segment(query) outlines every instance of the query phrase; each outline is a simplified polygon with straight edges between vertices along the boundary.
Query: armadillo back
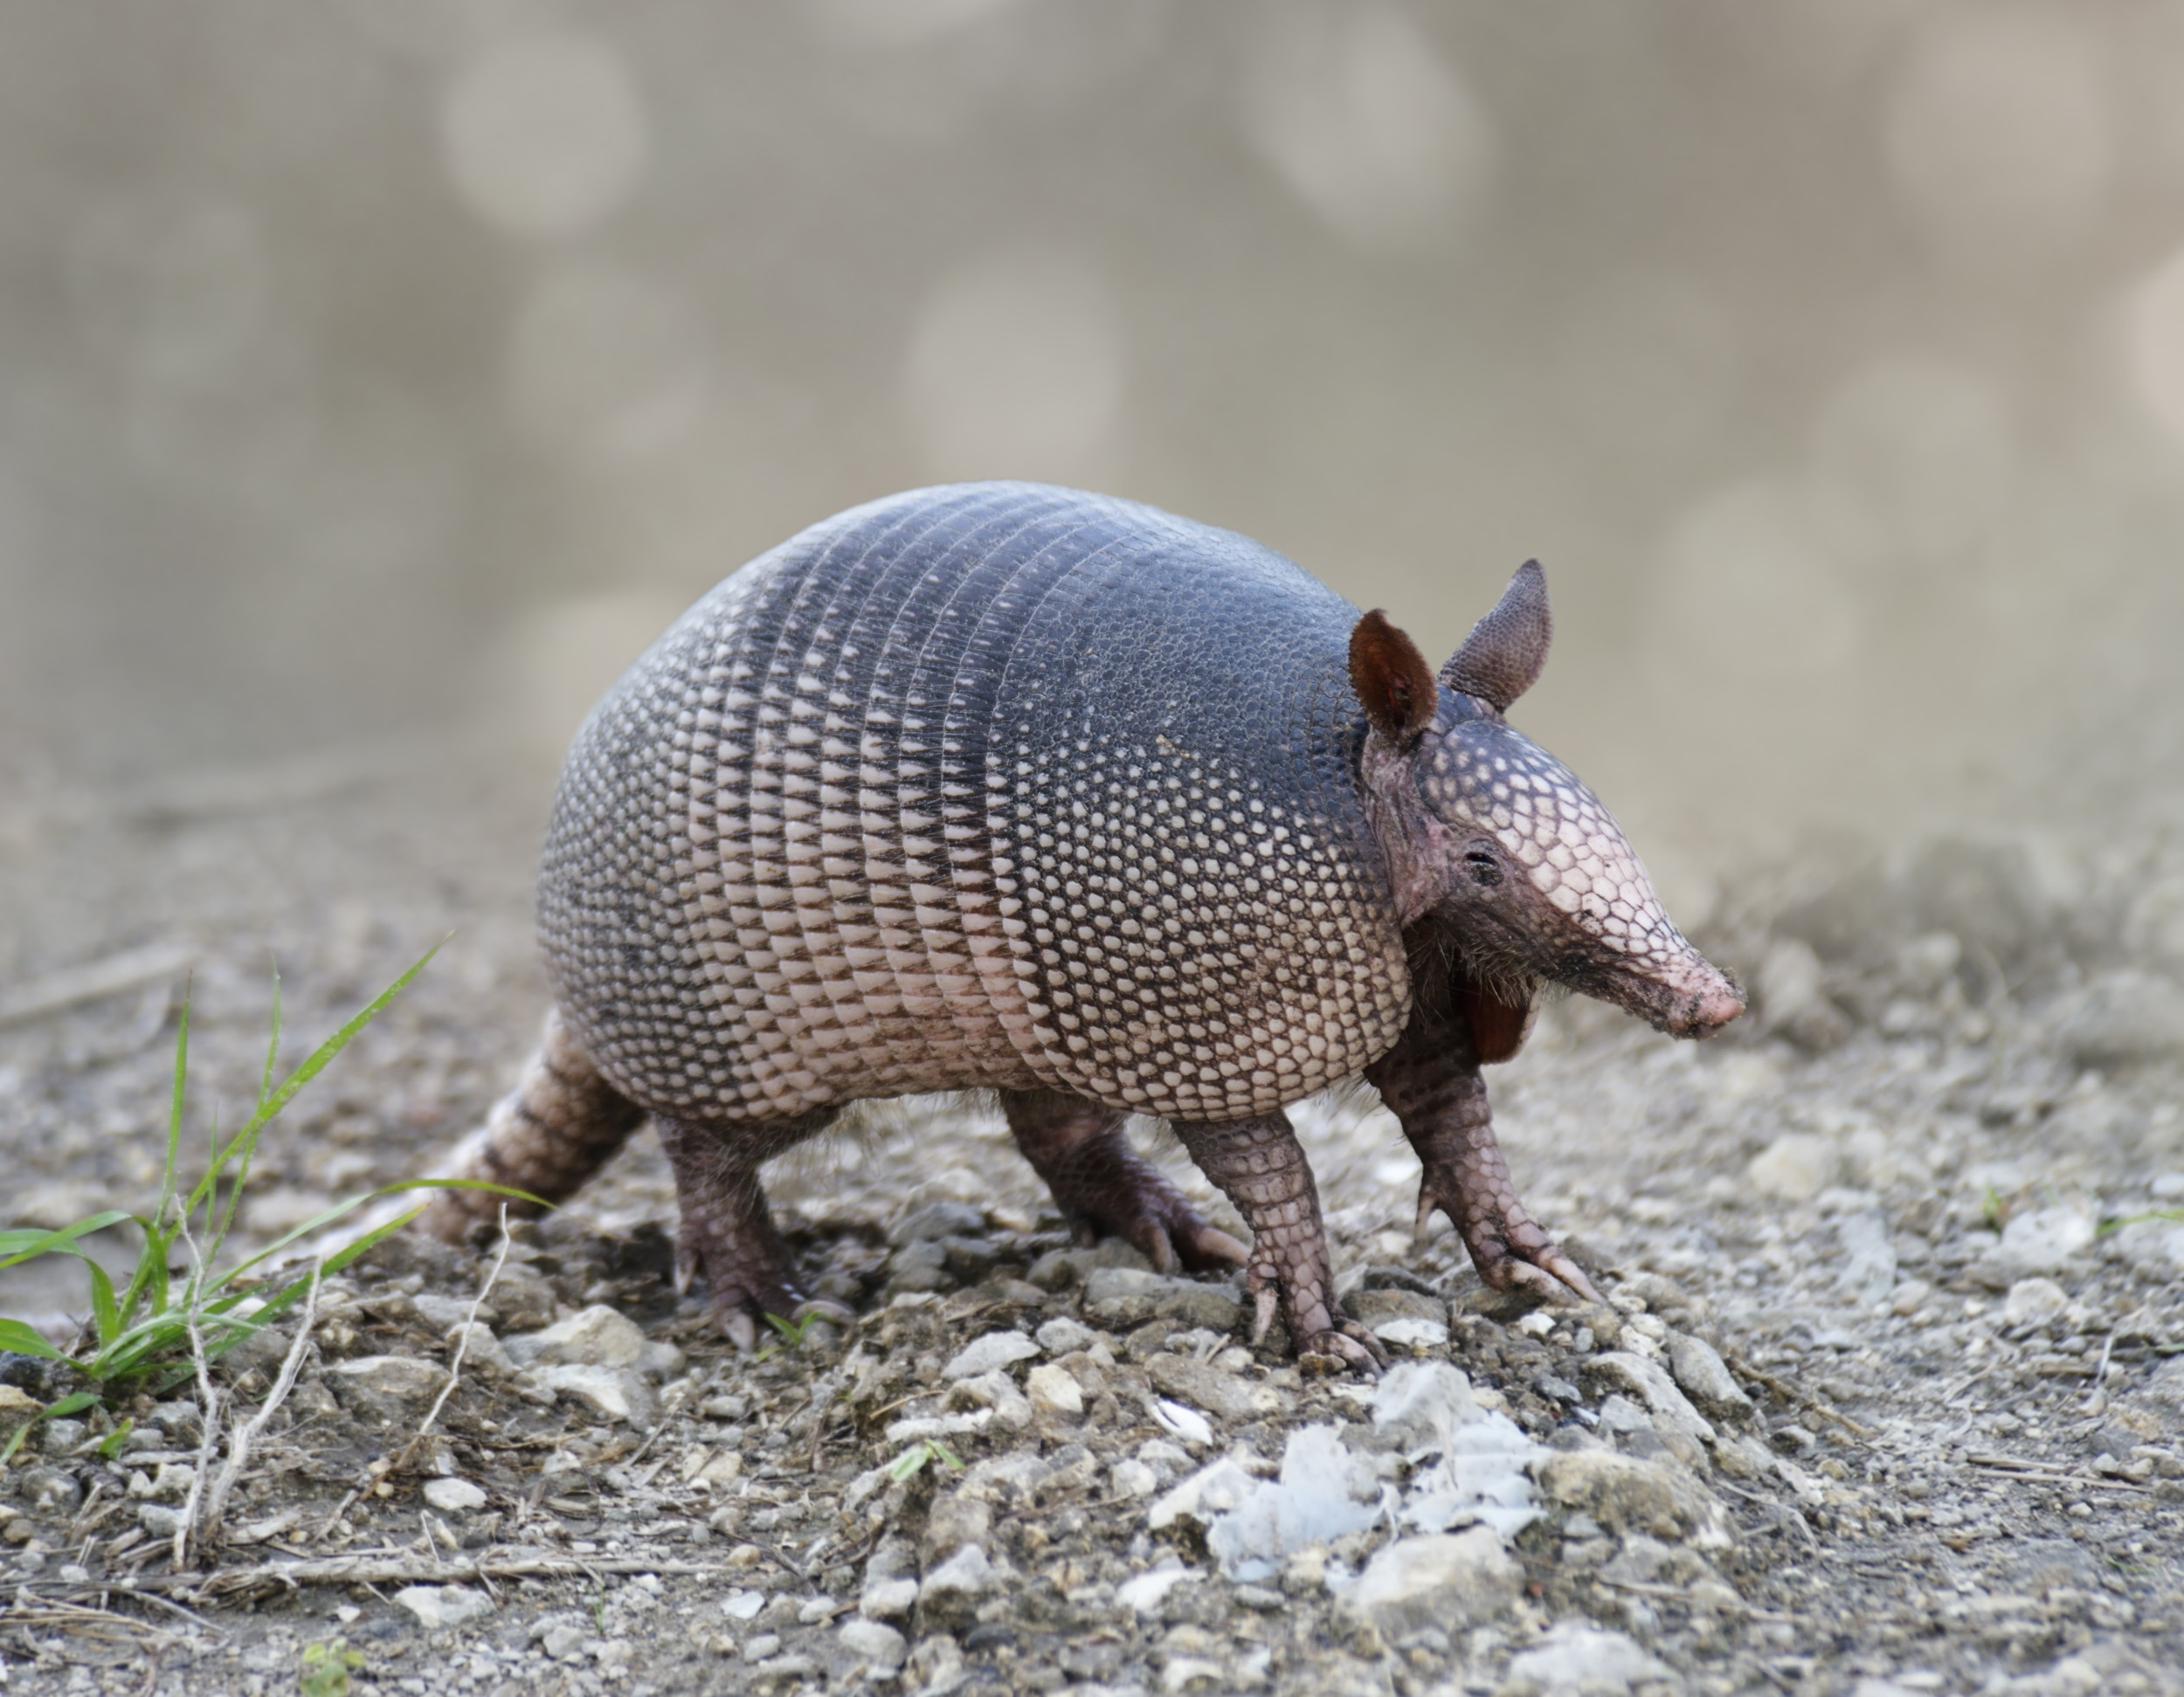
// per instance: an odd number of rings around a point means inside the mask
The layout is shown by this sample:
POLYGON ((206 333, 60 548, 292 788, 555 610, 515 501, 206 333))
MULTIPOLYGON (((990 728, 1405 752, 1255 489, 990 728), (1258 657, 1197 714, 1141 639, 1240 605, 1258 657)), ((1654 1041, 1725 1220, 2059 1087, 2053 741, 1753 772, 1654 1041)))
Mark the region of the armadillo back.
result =
POLYGON ((1394 1043, 1408 1008, 1408 982, 1384 866, 1355 799, 1356 707, 1343 668, 1353 609, 1283 558, 1243 538, 1130 503, 1038 486, 988 483, 916 492, 839 514, 742 569, 695 605, 619 681, 580 731, 561 781, 541 880, 540 927, 563 1014, 608 1080, 648 1108, 721 1123, 803 1114, 845 1100, 957 1087, 1051 1086, 1130 1110, 1204 1121, 1268 1111, 1357 1071, 1394 1043))

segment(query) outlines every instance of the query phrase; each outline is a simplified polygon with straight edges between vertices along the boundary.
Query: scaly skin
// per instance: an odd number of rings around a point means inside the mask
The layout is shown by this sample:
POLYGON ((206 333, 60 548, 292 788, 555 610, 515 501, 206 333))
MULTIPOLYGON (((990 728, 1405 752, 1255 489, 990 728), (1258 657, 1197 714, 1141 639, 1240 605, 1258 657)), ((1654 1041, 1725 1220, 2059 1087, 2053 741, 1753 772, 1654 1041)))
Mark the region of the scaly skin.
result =
POLYGON ((1592 1301, 1602 1300, 1586 1276, 1522 1206, 1493 1131, 1487 1089, 1468 1023, 1457 1016, 1446 979, 1438 987, 1421 984, 1406 1031, 1389 1054, 1365 1072, 1401 1126, 1424 1166, 1415 1229, 1422 1236, 1436 1210, 1445 1212, 1456 1226, 1483 1281, 1497 1289, 1520 1289, 1551 1297, 1565 1287, 1592 1301))
POLYGON ((1004 1112, 1019 1150, 1047 1184, 1077 1243, 1089 1247, 1105 1233, 1121 1237, 1144 1252, 1160 1272, 1202 1271, 1246 1265, 1249 1253, 1236 1239, 1206 1223, 1168 1180, 1131 1148, 1123 1132, 1125 1116, 1085 1100, 1054 1091, 1002 1092, 1004 1112))
POLYGON ((1370 1371, 1385 1363, 1385 1354, 1372 1335, 1357 1322, 1338 1319, 1331 1306, 1333 1288, 1327 1245, 1312 1173, 1285 1114, 1278 1113, 1221 1124, 1177 1122, 1174 1131, 1202 1172, 1233 1202, 1254 1235, 1246 1283, 1256 1303, 1253 1342, 1263 1340, 1279 1307, 1298 1355, 1332 1357, 1347 1366, 1370 1371))
POLYGON ((656 1127, 675 1176, 681 1218, 677 1236, 676 1286, 681 1292, 702 1272, 707 1280, 709 1306, 722 1329, 746 1355, 755 1349, 760 1322, 769 1315, 794 1320, 813 1313, 847 1321, 853 1317, 840 1304, 809 1297, 798 1288, 792 1258, 775 1228, 758 1178, 758 1167, 820 1128, 809 1120, 745 1124, 724 1130, 656 1116, 656 1127))
MULTIPOLYGON (((556 1009, 548 1014, 539 1048, 526 1066, 516 1088, 495 1104, 482 1133, 453 1160, 453 1176, 527 1191, 551 1205, 570 1197, 621 1149, 645 1116, 644 1109, 619 1093, 599 1074, 556 1009)), ((450 1189, 439 1191, 424 1218, 424 1228, 448 1242, 459 1242, 497 1219, 504 1205, 510 1218, 536 1218, 543 1208, 493 1190, 450 1189)))

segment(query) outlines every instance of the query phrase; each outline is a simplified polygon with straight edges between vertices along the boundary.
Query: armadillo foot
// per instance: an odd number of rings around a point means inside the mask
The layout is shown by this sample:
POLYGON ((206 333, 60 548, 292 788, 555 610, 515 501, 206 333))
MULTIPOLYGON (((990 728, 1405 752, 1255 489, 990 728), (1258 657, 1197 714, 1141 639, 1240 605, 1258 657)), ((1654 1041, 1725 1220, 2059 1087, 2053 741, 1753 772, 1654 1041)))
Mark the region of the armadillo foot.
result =
POLYGON ((1132 1149, 1123 1131, 1124 1116, 1094 1103, 1056 1091, 1003 1092, 1004 1110, 1019 1149, 1047 1184, 1079 1244, 1088 1245, 1103 1235, 1117 1236, 1136 1245, 1162 1272, 1212 1270, 1244 1266, 1249 1252, 1234 1238, 1208 1224, 1166 1178, 1132 1149))
POLYGON ((1545 1299, 1559 1296, 1566 1289, 1596 1304, 1603 1300, 1585 1273, 1529 1214, 1516 1194, 1497 1147, 1489 1132, 1484 1151, 1473 1142, 1462 1162, 1429 1161, 1421 1180, 1416 1235, 1422 1238, 1435 1211, 1445 1212, 1456 1225, 1482 1281, 1497 1289, 1530 1291, 1545 1299))
POLYGON ((791 1326, 809 1314, 848 1320, 849 1313, 839 1304, 810 1298, 798 1288, 792 1257, 773 1224, 757 1173, 762 1162, 809 1134, 810 1128, 771 1125, 728 1128, 698 1126, 661 1118, 659 1122, 661 1142, 675 1173, 681 1219, 677 1235, 676 1287, 684 1291, 701 1274, 707 1282, 708 1304, 723 1333, 748 1355, 759 1347, 762 1328, 774 1320, 791 1326))
POLYGON ((1234 1204, 1254 1234, 1245 1282, 1254 1301, 1254 1342, 1265 1337, 1277 1306, 1300 1357, 1324 1360, 1369 1372, 1386 1363, 1379 1344, 1362 1327, 1340 1318, 1331 1306, 1332 1285, 1328 1251, 1312 1174, 1285 1115, 1279 1114, 1221 1124, 1177 1122, 1176 1133, 1201 1170, 1234 1204))

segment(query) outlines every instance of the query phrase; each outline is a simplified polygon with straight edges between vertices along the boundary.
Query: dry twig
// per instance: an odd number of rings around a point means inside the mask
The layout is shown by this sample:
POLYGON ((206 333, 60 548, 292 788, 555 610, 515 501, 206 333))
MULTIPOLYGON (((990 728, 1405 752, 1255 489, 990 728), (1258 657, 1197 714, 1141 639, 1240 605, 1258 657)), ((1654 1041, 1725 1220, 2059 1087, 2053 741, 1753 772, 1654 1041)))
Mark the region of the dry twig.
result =
POLYGON ((292 1390, 309 1347, 324 1262, 314 1263, 301 1317, 276 1379, 258 1412, 230 1437, 226 1460, 204 1500, 203 1520, 198 1536, 201 1547, 217 1543, 221 1536, 225 1507, 230 1495, 248 1461, 252 1448, 292 1390))

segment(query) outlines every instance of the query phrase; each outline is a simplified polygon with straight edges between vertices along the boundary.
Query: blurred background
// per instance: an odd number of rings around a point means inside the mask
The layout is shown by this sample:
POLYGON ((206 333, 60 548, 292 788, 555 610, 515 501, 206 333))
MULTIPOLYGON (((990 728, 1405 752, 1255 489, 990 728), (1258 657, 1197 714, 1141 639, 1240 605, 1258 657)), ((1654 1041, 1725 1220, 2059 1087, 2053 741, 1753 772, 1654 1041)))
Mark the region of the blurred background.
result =
POLYGON ((596 693, 689 600, 744 559, 842 506, 930 480, 1029 475, 1127 494, 1258 536, 1446 654, 1525 556, 1547 563, 1559 611, 1557 657, 1516 718, 1603 792, 1676 900, 1702 903, 1714 872, 1826 831, 1887 843, 1948 824, 2167 806, 2184 715, 2184 4, 2178 1, 1568 0, 1556 7, 1136 0, 812 0, 772 6, 441 0, 5 0, 0 6, 0 790, 22 797, 425 738, 527 765, 543 808, 557 750, 596 693))

